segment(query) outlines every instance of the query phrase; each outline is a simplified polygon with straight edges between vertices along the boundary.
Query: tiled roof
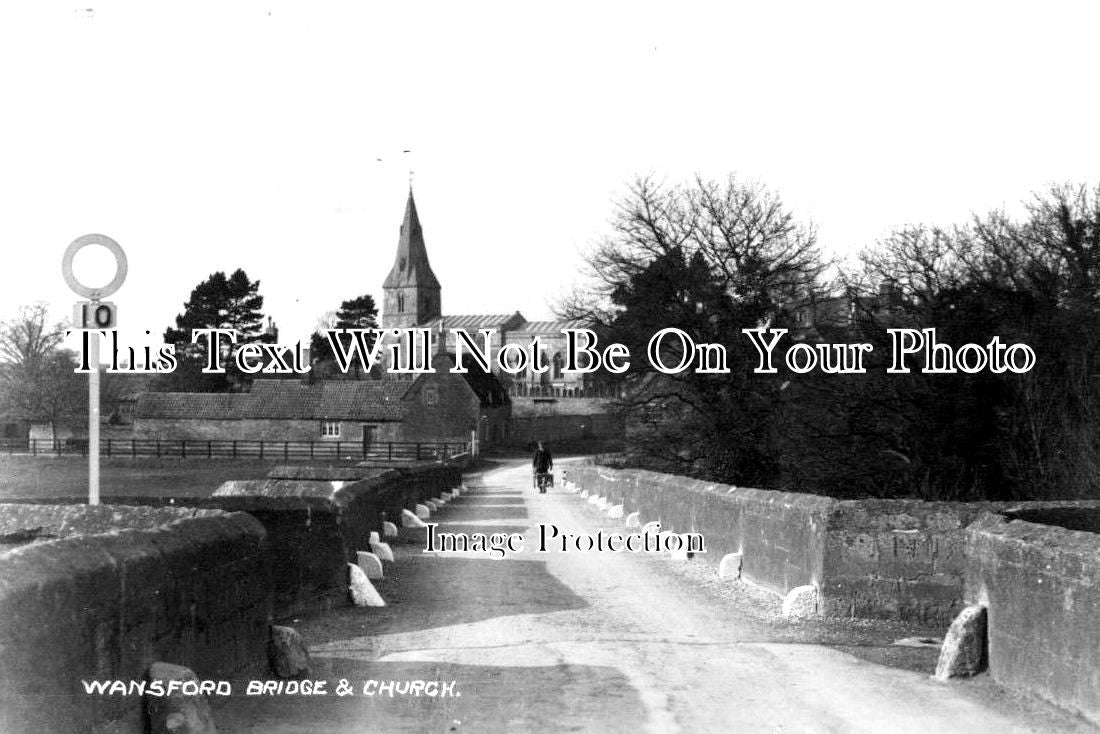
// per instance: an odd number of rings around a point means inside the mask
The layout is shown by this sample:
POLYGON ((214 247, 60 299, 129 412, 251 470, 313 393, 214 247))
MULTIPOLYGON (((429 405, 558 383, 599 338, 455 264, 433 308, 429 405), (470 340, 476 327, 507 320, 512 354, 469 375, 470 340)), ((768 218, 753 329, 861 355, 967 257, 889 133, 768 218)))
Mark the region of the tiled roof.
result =
POLYGON ((495 329, 513 329, 516 325, 526 323, 521 314, 515 312, 510 314, 445 315, 426 322, 420 326, 438 330, 441 324, 446 329, 459 329, 474 330, 482 328, 495 329))
POLYGON ((334 381, 313 385, 306 385, 290 380, 256 380, 248 393, 142 393, 134 410, 134 418, 199 419, 244 419, 365 420, 378 421, 401 420, 405 410, 401 402, 411 383, 397 380, 334 381))
POLYGON ((581 320, 575 320, 564 319, 560 320, 525 322, 511 331, 519 333, 548 333, 559 334, 563 329, 576 328, 583 328, 586 324, 581 320))

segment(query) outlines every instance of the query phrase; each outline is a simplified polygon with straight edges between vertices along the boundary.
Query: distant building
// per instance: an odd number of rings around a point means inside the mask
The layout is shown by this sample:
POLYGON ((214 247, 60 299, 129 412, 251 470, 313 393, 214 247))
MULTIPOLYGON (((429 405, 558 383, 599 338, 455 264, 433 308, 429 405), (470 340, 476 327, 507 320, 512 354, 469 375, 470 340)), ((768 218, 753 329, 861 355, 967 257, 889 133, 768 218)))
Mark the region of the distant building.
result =
POLYGON ((880 282, 876 295, 864 295, 852 290, 837 296, 826 296, 808 299, 794 310, 795 328, 795 338, 813 341, 821 339, 823 330, 827 332, 843 331, 848 332, 866 328, 876 322, 886 323, 895 320, 900 309, 902 296, 897 283, 889 278, 880 282))
POLYGON ((395 261, 383 284, 383 310, 381 324, 386 329, 417 327, 429 328, 436 334, 443 333, 446 339, 445 349, 452 354, 456 350, 455 340, 450 333, 450 329, 463 329, 481 345, 477 330, 484 329, 494 330, 490 359, 498 376, 507 384, 574 390, 584 385, 584 375, 564 373, 566 338, 561 329, 582 327, 582 322, 571 320, 528 321, 519 311, 509 313, 444 315, 442 308, 442 288, 430 265, 423 234, 413 194, 410 188, 399 237, 395 261), (513 344, 528 348, 537 336, 546 372, 536 374, 532 365, 522 373, 513 375, 495 367, 497 354, 504 344, 513 344))
POLYGON ((310 384, 288 380, 256 380, 248 393, 142 393, 133 409, 133 437, 140 439, 260 440, 283 441, 338 441, 370 445, 375 443, 429 441, 468 441, 474 432, 482 443, 493 444, 506 440, 511 407, 506 390, 493 376, 482 373, 452 374, 453 358, 442 353, 434 358, 435 372, 410 380, 326 381, 310 384))

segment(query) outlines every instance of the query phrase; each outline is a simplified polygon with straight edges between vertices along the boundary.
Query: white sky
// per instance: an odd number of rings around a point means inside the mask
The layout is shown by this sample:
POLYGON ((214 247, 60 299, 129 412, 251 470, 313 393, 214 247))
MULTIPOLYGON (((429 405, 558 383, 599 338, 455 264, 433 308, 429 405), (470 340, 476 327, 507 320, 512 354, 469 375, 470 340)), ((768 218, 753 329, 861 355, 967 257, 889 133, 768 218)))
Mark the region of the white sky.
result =
MULTIPOLYGON (((145 2, 28 0, 0 5, 0 192, 5 258, 0 274, 0 319, 11 316, 20 304, 45 300, 65 320, 77 298, 62 282, 59 259, 70 240, 95 231, 117 239, 129 255, 130 278, 116 295, 124 334, 152 330, 154 344, 196 285, 213 271, 243 268, 262 283, 261 292, 286 344, 308 335, 321 314, 366 291, 380 300, 382 280, 392 264, 411 166, 428 249, 448 313, 521 311, 530 319, 547 317, 552 303, 577 278, 583 249, 606 232, 611 200, 635 173, 651 171, 674 180, 735 172, 773 187, 797 213, 817 223, 824 247, 841 255, 859 250, 894 226, 917 221, 952 223, 970 213, 1014 204, 1052 181, 1096 181, 1100 167, 1096 47, 1097 3, 684 3, 498 3, 145 2)), ((107 281, 108 270, 94 247, 77 261, 84 281, 107 281)))

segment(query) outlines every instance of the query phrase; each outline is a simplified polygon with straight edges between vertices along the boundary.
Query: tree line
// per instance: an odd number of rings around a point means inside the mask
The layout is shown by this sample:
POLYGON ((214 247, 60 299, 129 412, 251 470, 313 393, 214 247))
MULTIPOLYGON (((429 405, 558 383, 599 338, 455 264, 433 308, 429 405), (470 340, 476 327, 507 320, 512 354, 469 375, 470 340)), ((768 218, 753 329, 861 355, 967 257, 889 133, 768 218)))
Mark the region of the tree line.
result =
MULTIPOLYGON (((242 268, 230 274, 217 271, 195 286, 173 323, 163 332, 163 343, 173 345, 179 363, 174 371, 153 375, 105 373, 101 380, 101 413, 110 423, 120 423, 119 401, 141 390, 173 392, 223 392, 248 390, 252 377, 238 372, 227 354, 223 361, 229 366, 224 374, 203 374, 202 367, 206 364, 205 343, 192 343, 194 329, 235 329, 239 337, 236 346, 273 341, 273 332, 265 327, 260 281, 251 279, 242 268)), ((30 424, 48 425, 51 436, 58 437, 60 428, 82 426, 87 420, 87 378, 76 372, 78 355, 62 346, 69 326, 51 319, 47 305, 39 303, 20 308, 16 314, 0 322, 0 416, 9 429, 22 425, 5 438, 18 438, 30 424)), ((321 332, 330 328, 376 328, 378 312, 372 295, 362 295, 342 301, 339 308, 322 316, 310 338, 311 354, 322 357, 314 367, 331 378, 332 370, 327 368, 330 347, 321 332)))
POLYGON ((592 320, 602 338, 622 343, 641 354, 656 329, 681 328, 696 341, 724 345, 730 373, 665 375, 639 369, 627 374, 619 407, 626 417, 628 461, 653 468, 735 484, 850 497, 909 497, 957 500, 1097 496, 1093 484, 1100 461, 1100 189, 1060 185, 1032 198, 1019 218, 996 211, 950 227, 912 226, 897 228, 846 265, 824 257, 813 226, 797 220, 774 191, 731 177, 721 182, 699 178, 677 186, 639 177, 616 203, 609 235, 588 254, 592 282, 561 304, 562 315, 592 320), (931 328, 942 343, 984 345, 993 337, 1030 344, 1038 360, 1027 374, 887 374, 887 328, 931 328), (779 357, 777 374, 755 374, 759 356, 740 330, 760 326, 789 329, 787 343, 873 343, 864 374, 793 374, 779 357))

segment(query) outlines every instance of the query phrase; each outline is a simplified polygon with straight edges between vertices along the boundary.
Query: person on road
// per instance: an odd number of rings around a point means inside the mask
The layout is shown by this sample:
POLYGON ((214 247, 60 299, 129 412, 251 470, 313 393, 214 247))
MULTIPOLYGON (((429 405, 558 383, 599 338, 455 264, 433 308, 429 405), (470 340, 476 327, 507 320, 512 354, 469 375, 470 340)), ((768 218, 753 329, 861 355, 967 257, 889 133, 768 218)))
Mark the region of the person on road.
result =
POLYGON ((545 449, 542 442, 538 442, 537 448, 534 455, 532 463, 534 472, 536 476, 536 483, 541 492, 545 492, 545 483, 548 483, 548 478, 544 477, 553 469, 552 454, 545 449), (543 478, 540 482, 540 474, 543 478))

